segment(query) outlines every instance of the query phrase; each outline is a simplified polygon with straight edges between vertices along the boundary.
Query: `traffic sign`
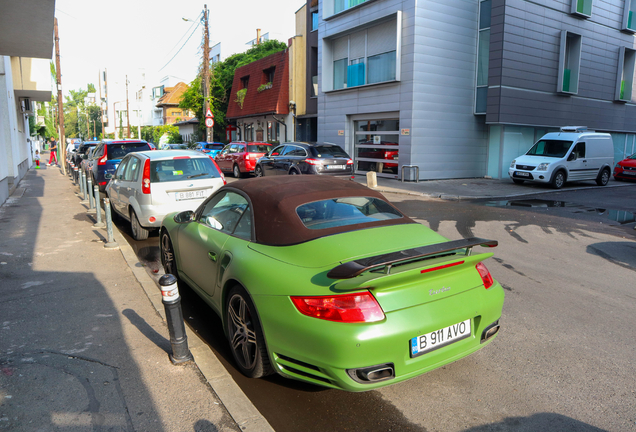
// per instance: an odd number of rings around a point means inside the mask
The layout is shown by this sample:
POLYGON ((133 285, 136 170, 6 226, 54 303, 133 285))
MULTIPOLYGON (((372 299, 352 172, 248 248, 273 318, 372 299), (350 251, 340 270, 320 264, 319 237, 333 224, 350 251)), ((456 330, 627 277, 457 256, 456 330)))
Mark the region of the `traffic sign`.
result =
POLYGON ((210 109, 208 108, 206 112, 206 113, 205 117, 208 118, 212 118, 214 117, 210 109))
POLYGON ((206 118, 205 123, 206 127, 208 128, 212 128, 214 125, 214 120, 211 118, 206 118))

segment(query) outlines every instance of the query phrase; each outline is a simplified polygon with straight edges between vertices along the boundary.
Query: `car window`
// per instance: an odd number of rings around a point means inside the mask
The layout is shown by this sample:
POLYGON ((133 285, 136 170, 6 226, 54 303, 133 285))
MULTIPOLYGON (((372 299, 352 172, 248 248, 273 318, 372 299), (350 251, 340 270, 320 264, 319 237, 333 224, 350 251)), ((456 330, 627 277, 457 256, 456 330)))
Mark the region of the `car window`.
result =
POLYGON ((125 170, 129 160, 129 158, 124 158, 117 168, 116 175, 118 178, 123 180, 125 170))
POLYGON ((104 145, 99 145, 95 151, 94 150, 93 157, 96 158, 103 156, 103 153, 104 145))
POLYGON ((297 156, 306 157, 307 155, 304 149, 300 147, 296 146, 287 146, 285 149, 283 154, 286 156, 297 156))
POLYGON ((121 159, 127 154, 131 152, 151 150, 147 143, 112 143, 107 146, 107 151, 108 159, 112 160, 121 159))
POLYGON ((247 151, 253 153, 264 153, 269 152, 269 151, 272 147, 271 145, 263 144, 251 144, 247 146, 247 151))
POLYGON ((220 150, 224 148, 224 145, 222 144, 208 144, 204 147, 207 149, 216 150, 220 150))
POLYGON ((139 159, 135 157, 130 157, 127 164, 126 168, 124 172, 124 176, 123 181, 138 181, 138 175, 140 163, 139 159))
POLYGON ((271 156, 278 156, 282 154, 285 147, 284 145, 276 147, 271 153, 271 156))
MULTIPOLYGON (((216 196, 210 200, 203 210, 199 218, 199 222, 218 230, 232 235, 240 220, 245 213, 249 206, 247 200, 242 196, 233 192, 226 192, 216 196)), ((245 223, 241 228, 241 232, 245 232, 245 223)), ((250 217, 250 225, 251 223, 251 215, 250 217)))
POLYGON ((397 219, 403 216, 386 202, 378 198, 362 197, 345 197, 318 201, 301 205, 295 211, 305 226, 310 229, 323 229, 370 222, 375 222, 381 220, 397 219))
POLYGON ((237 152, 245 152, 245 145, 239 145, 237 149, 237 152))
POLYGON ((585 158, 585 144, 584 142, 581 142, 577 143, 572 153, 576 154, 577 158, 577 159, 584 158, 585 158))
POLYGON ((347 153, 339 146, 335 145, 319 145, 314 147, 317 153, 317 157, 349 157, 347 153))
POLYGON ((209 157, 197 158, 188 158, 151 161, 150 166, 151 175, 150 179, 152 183, 199 179, 220 178, 221 176, 209 157))
POLYGON ((252 232, 252 225, 251 208, 248 206, 244 211, 235 229, 234 230, 233 235, 246 240, 251 240, 252 232))
POLYGON ((236 153, 238 150, 238 145, 231 145, 229 149, 228 153, 236 153))

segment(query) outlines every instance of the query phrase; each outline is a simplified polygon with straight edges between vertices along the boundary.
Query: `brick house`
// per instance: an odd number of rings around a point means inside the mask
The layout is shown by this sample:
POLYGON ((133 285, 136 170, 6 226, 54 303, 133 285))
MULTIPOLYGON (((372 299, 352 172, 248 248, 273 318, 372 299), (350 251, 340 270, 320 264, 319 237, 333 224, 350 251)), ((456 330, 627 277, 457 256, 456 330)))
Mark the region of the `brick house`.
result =
POLYGON ((192 119, 195 115, 191 112, 183 109, 179 107, 179 103, 183 94, 188 88, 188 87, 184 82, 178 82, 174 87, 166 87, 163 89, 164 93, 158 101, 156 107, 162 109, 162 117, 163 125, 169 124, 173 124, 179 121, 184 121, 192 119))
POLYGON ((290 112, 289 105, 289 54, 287 49, 236 69, 234 76, 230 100, 226 117, 229 122, 237 127, 239 131, 239 139, 246 141, 288 142, 293 136, 293 116, 290 112))

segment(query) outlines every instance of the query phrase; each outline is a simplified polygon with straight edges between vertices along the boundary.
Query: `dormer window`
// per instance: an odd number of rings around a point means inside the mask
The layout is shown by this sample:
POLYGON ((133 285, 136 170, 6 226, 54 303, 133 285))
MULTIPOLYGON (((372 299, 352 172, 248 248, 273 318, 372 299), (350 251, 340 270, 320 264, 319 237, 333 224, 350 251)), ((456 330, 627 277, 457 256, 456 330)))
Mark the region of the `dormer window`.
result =
POLYGON ((275 67, 270 67, 270 68, 263 70, 263 80, 262 84, 271 83, 273 82, 275 70, 275 67))
POLYGON ((240 81, 241 83, 241 89, 247 89, 249 81, 249 74, 248 76, 242 77, 240 81))

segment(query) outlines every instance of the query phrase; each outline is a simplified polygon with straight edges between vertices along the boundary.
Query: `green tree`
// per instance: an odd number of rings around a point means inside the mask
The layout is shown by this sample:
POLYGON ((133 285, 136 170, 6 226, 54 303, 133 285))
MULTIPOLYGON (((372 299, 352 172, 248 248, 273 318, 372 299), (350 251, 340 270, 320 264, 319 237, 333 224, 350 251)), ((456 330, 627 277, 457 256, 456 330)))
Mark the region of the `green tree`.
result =
POLYGON ((90 93, 96 93, 96 91, 95 87, 92 83, 88 83, 90 84, 87 84, 87 92, 90 93))
MULTIPOLYGON (((215 122, 212 136, 221 137, 221 141, 225 141, 225 129, 227 125, 226 116, 228 104, 232 99, 231 95, 234 73, 237 68, 286 49, 287 45, 276 40, 270 40, 254 46, 245 52, 234 54, 223 61, 210 64, 210 104, 215 122)), ((203 109, 204 104, 201 86, 201 74, 191 82, 190 86, 183 95, 179 106, 194 112, 199 121, 199 135, 205 137, 206 132, 203 109)))

